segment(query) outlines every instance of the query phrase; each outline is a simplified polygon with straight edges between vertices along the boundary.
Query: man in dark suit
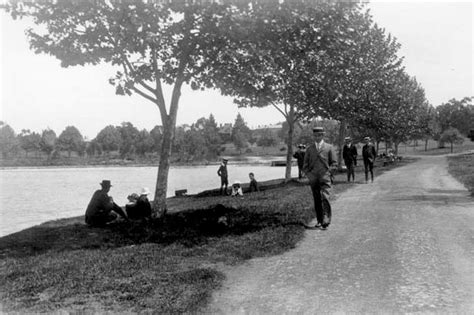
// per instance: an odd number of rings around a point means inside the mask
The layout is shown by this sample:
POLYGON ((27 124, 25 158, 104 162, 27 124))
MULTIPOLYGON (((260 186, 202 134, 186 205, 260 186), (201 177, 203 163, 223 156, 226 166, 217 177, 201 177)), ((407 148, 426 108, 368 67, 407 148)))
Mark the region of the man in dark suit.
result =
POLYGON ((220 193, 222 195, 226 195, 228 194, 227 189, 228 191, 228 179, 227 164, 228 160, 227 159, 223 159, 221 164, 217 172, 218 176, 220 176, 221 180, 220 193))
POLYGON ((345 140, 345 144, 343 148, 343 159, 347 169, 347 180, 350 181, 351 176, 353 181, 355 180, 355 175, 354 168, 357 163, 357 154, 358 156, 356 145, 352 144, 352 140, 350 137, 346 137, 345 140))
POLYGON ((324 142, 324 129, 321 127, 314 127, 313 130, 314 143, 308 146, 306 151, 304 160, 303 171, 309 180, 309 183, 312 191, 314 202, 314 209, 317 217, 304 226, 311 229, 317 228, 326 229, 329 225, 331 221, 331 209, 329 201, 330 189, 331 189, 330 170, 335 166, 336 162, 334 151, 332 145, 324 142))
POLYGON ((365 174, 365 178, 366 184, 368 181, 368 174, 370 171, 372 183, 374 179, 373 172, 374 161, 376 156, 376 152, 375 148, 371 142, 371 141, 370 137, 365 137, 364 140, 365 144, 362 149, 362 153, 364 165, 365 174))

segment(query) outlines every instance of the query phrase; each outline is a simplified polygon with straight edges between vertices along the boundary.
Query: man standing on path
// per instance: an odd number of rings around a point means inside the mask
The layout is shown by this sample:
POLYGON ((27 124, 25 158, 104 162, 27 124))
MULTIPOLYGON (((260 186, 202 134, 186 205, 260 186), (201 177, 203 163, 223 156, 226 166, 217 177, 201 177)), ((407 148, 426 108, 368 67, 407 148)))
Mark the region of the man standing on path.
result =
POLYGON ((370 137, 365 137, 364 140, 365 144, 362 149, 362 153, 364 165, 365 174, 365 178, 366 184, 368 181, 368 174, 370 171, 371 177, 371 181, 372 183, 374 179, 373 172, 374 161, 376 156, 376 152, 375 148, 371 142, 370 141, 370 137))
POLYGON ((330 170, 336 163, 334 151, 332 145, 324 142, 324 129, 321 127, 314 127, 313 130, 314 143, 309 146, 306 151, 304 160, 303 171, 309 179, 309 183, 312 191, 314 202, 314 207, 316 218, 307 224, 305 224, 305 227, 311 229, 317 228, 326 229, 329 225, 331 221, 331 209, 329 201, 330 189, 331 189, 330 170))
POLYGON ((301 144, 299 144, 296 151, 293 156, 296 160, 297 158, 298 174, 298 179, 300 179, 301 180, 303 175, 302 172, 304 161, 305 151, 304 153, 305 145, 301 144))
POLYGON ((350 137, 346 137, 345 140, 345 144, 343 148, 343 159, 347 169, 347 181, 350 182, 350 177, 354 182, 355 178, 354 166, 357 165, 357 154, 358 156, 356 145, 352 144, 352 140, 350 137))
POLYGON ((228 179, 227 164, 228 160, 227 159, 223 159, 221 164, 217 172, 218 176, 220 176, 221 180, 220 193, 222 195, 227 195, 228 183, 228 179))

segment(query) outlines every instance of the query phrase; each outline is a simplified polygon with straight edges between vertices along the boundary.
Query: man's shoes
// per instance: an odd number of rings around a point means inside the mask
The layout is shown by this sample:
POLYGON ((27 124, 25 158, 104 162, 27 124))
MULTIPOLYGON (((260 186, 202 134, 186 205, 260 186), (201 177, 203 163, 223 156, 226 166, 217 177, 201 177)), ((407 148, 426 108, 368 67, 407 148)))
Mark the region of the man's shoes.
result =
POLYGON ((329 225, 321 225, 320 228, 322 230, 327 230, 327 226, 329 225))
POLYGON ((306 229, 317 229, 321 227, 321 225, 322 224, 318 223, 316 219, 314 219, 309 222, 310 223, 305 223, 304 226, 306 229))

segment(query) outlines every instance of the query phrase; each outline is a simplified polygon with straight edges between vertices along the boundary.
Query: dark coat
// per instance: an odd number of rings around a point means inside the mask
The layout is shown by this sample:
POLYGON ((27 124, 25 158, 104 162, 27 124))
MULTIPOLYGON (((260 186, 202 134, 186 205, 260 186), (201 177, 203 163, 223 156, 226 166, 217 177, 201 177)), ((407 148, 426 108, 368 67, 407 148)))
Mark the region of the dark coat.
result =
POLYGON ((253 179, 250 181, 249 188, 249 192, 258 192, 259 190, 257 182, 255 179, 253 179))
POLYGON ((375 147, 371 144, 367 144, 363 146, 362 150, 362 154, 364 162, 368 162, 373 163, 376 157, 376 152, 375 147))
POLYGON ((303 168, 303 172, 305 173, 309 180, 310 186, 318 182, 323 182, 325 183, 330 182, 330 166, 334 165, 336 162, 334 150, 332 145, 327 143, 323 143, 323 145, 318 152, 316 146, 313 142, 307 149, 305 155, 303 168))
POLYGON ((112 211, 114 207, 114 205, 110 198, 106 192, 102 190, 97 190, 93 195, 87 207, 85 217, 86 215, 86 223, 89 218, 106 215, 112 211))
POLYGON ((223 164, 221 164, 217 172, 217 173, 221 178, 226 179, 228 178, 227 166, 223 164))
POLYGON ((343 148, 343 159, 347 167, 347 165, 349 165, 356 164, 357 156, 358 155, 357 148, 354 144, 351 144, 349 147, 346 143, 343 148))
POLYGON ((305 153, 304 151, 296 151, 293 155, 294 158, 297 159, 297 164, 299 168, 303 168, 304 163, 304 159, 305 153))

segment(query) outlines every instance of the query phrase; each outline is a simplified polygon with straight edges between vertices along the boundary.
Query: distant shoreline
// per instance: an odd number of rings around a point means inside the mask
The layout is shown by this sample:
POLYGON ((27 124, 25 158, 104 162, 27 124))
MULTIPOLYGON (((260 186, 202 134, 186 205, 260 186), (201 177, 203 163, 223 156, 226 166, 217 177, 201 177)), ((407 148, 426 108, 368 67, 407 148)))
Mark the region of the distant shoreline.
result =
MULTIPOLYGON (((0 166, 0 170, 25 169, 46 169, 69 168, 103 168, 126 167, 158 167, 159 163, 113 163, 109 164, 76 164, 54 165, 26 165, 4 166, 0 166)), ((286 156, 241 156, 239 157, 225 157, 229 159, 229 165, 243 164, 252 165, 271 164, 272 161, 279 160, 286 160, 286 156)), ((181 162, 171 163, 170 167, 183 167, 219 165, 222 161, 218 160, 216 161, 200 161, 185 163, 181 162)))

